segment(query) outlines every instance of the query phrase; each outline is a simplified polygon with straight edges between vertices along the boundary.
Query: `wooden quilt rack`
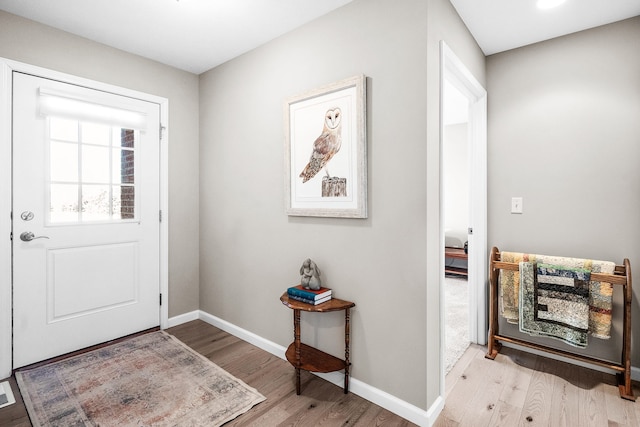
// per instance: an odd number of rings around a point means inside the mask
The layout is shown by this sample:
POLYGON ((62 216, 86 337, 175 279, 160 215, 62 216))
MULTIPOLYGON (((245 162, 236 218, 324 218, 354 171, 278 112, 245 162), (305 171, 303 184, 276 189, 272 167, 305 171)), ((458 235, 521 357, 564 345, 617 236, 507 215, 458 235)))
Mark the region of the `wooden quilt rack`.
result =
POLYGON ((615 363, 534 343, 521 339, 504 336, 499 334, 498 319, 498 292, 499 270, 519 271, 519 263, 500 262, 500 253, 497 247, 493 247, 491 252, 490 265, 490 311, 488 343, 488 352, 485 357, 494 360, 501 348, 500 341, 519 345, 603 367, 616 371, 620 396, 624 399, 635 401, 636 399, 633 394, 631 382, 631 363, 630 359, 631 341, 631 317, 632 285, 631 272, 629 260, 625 258, 622 266, 616 266, 613 274, 591 273, 592 280, 607 282, 613 285, 621 285, 624 289, 624 304, 623 337, 621 363, 615 363))

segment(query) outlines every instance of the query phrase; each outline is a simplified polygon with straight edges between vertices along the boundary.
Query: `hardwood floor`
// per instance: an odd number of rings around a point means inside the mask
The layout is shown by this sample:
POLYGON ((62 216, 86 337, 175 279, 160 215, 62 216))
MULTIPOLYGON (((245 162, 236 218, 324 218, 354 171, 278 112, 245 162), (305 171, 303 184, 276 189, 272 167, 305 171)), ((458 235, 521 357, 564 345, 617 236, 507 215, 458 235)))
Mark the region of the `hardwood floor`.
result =
MULTIPOLYGON (((513 349, 503 347, 495 362, 484 358, 486 347, 472 345, 446 377, 446 405, 433 427, 478 426, 521 426, 614 427, 640 427, 640 398, 636 403, 620 399, 614 376, 513 349)), ((640 397, 640 387, 634 382, 634 395, 640 397)))
MULTIPOLYGON (((472 344, 446 378, 446 405, 433 427, 502 426, 633 427, 640 426, 640 399, 634 403, 619 398, 614 376, 505 347, 494 361, 483 358, 487 348, 472 344)), ((234 426, 412 426, 413 424, 351 393, 345 396, 341 388, 303 371, 302 376, 302 395, 296 396, 294 370, 289 363, 202 321, 193 321, 167 330, 192 348, 265 395, 268 399, 224 426, 234 426)), ((13 376, 10 380, 17 403, 0 410, 0 426, 14 426, 27 427, 31 425, 13 376)), ((634 383, 634 394, 640 397, 640 387, 634 383)))
MULTIPOLYGON (((380 426, 413 426, 414 424, 352 393, 345 395, 341 388, 304 371, 302 373, 302 393, 298 396, 295 392, 295 371, 289 363, 202 321, 194 321, 166 330, 170 333, 233 375, 239 378, 266 396, 267 400, 259 404, 246 413, 224 426, 355 426, 359 427, 380 426)), ((14 426, 27 427, 31 426, 28 416, 13 376, 10 380, 16 399, 16 404, 0 409, 0 426, 14 426)))

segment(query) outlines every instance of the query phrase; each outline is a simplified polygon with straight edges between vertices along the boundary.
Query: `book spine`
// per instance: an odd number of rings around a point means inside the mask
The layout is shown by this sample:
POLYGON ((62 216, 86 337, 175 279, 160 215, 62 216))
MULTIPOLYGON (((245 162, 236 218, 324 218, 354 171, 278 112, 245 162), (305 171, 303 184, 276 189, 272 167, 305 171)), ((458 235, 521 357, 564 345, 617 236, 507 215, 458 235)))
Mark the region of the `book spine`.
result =
MULTIPOLYGON (((313 300, 295 295, 289 294, 289 298, 297 301, 313 305, 315 305, 319 304, 319 302, 315 300, 313 300)), ((326 302, 331 298, 326 298, 328 299, 322 299, 322 302, 326 302)))
POLYGON ((307 292, 294 287, 288 289, 288 293, 290 296, 293 295, 308 299, 313 300, 321 299, 331 295, 331 291, 328 292, 330 293, 318 295, 312 292, 307 292))
POLYGON ((295 295, 304 298, 312 300, 316 300, 327 296, 329 295, 321 295, 315 294, 312 292, 306 292, 297 288, 290 288, 286 290, 289 295, 295 295))

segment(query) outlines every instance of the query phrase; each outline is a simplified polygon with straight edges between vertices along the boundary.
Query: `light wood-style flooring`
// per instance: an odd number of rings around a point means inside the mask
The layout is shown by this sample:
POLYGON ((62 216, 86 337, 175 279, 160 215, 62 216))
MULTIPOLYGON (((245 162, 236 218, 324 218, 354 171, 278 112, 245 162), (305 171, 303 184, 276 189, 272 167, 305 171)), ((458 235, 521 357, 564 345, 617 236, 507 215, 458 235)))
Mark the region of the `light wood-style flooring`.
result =
MULTIPOLYGON (((483 357, 487 348, 472 344, 446 378, 446 403, 443 411, 435 423, 434 427, 457 426, 514 426, 640 427, 640 399, 634 403, 619 398, 614 376, 509 348, 503 348, 494 362, 483 357)), ((225 426, 409 426, 413 424, 351 393, 344 395, 341 388, 303 371, 302 395, 296 396, 294 370, 289 363, 202 321, 194 321, 166 330, 232 374, 259 390, 268 399, 225 426)), ((11 381, 17 403, 0 410, 0 426, 32 426, 13 377, 11 381)), ((640 387, 634 383, 634 394, 640 397, 640 387)))
MULTIPOLYGON (((487 348, 472 344, 446 377, 446 405, 433 427, 499 426, 512 427, 522 426, 527 427, 541 426, 556 427, 636 427, 640 426, 640 400, 633 402, 620 399, 614 376, 510 348, 503 347, 495 361, 484 358, 487 348)), ((634 396, 640 396, 640 387, 634 382, 634 396)))
MULTIPOLYGON (((299 397, 295 392, 295 370, 289 363, 202 321, 198 320, 168 329, 168 332, 233 375, 255 388, 268 399, 224 426, 355 426, 359 427, 380 426, 398 427, 416 425, 352 393, 345 395, 341 388, 307 372, 302 371, 302 389, 299 397)), ((13 376, 10 380, 16 399, 16 404, 0 409, 0 426, 16 426, 27 427, 31 426, 28 416, 13 376)))

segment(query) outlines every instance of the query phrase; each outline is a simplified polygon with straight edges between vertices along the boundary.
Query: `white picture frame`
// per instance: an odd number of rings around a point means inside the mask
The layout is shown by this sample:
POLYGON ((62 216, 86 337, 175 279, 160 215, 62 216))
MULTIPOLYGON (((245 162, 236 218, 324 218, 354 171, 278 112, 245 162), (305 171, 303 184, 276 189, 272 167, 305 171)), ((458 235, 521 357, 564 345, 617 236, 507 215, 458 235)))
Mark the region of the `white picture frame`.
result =
POLYGON ((284 105, 285 145, 285 189, 286 211, 289 216, 305 216, 351 218, 367 218, 366 76, 357 75, 287 99, 284 105))

